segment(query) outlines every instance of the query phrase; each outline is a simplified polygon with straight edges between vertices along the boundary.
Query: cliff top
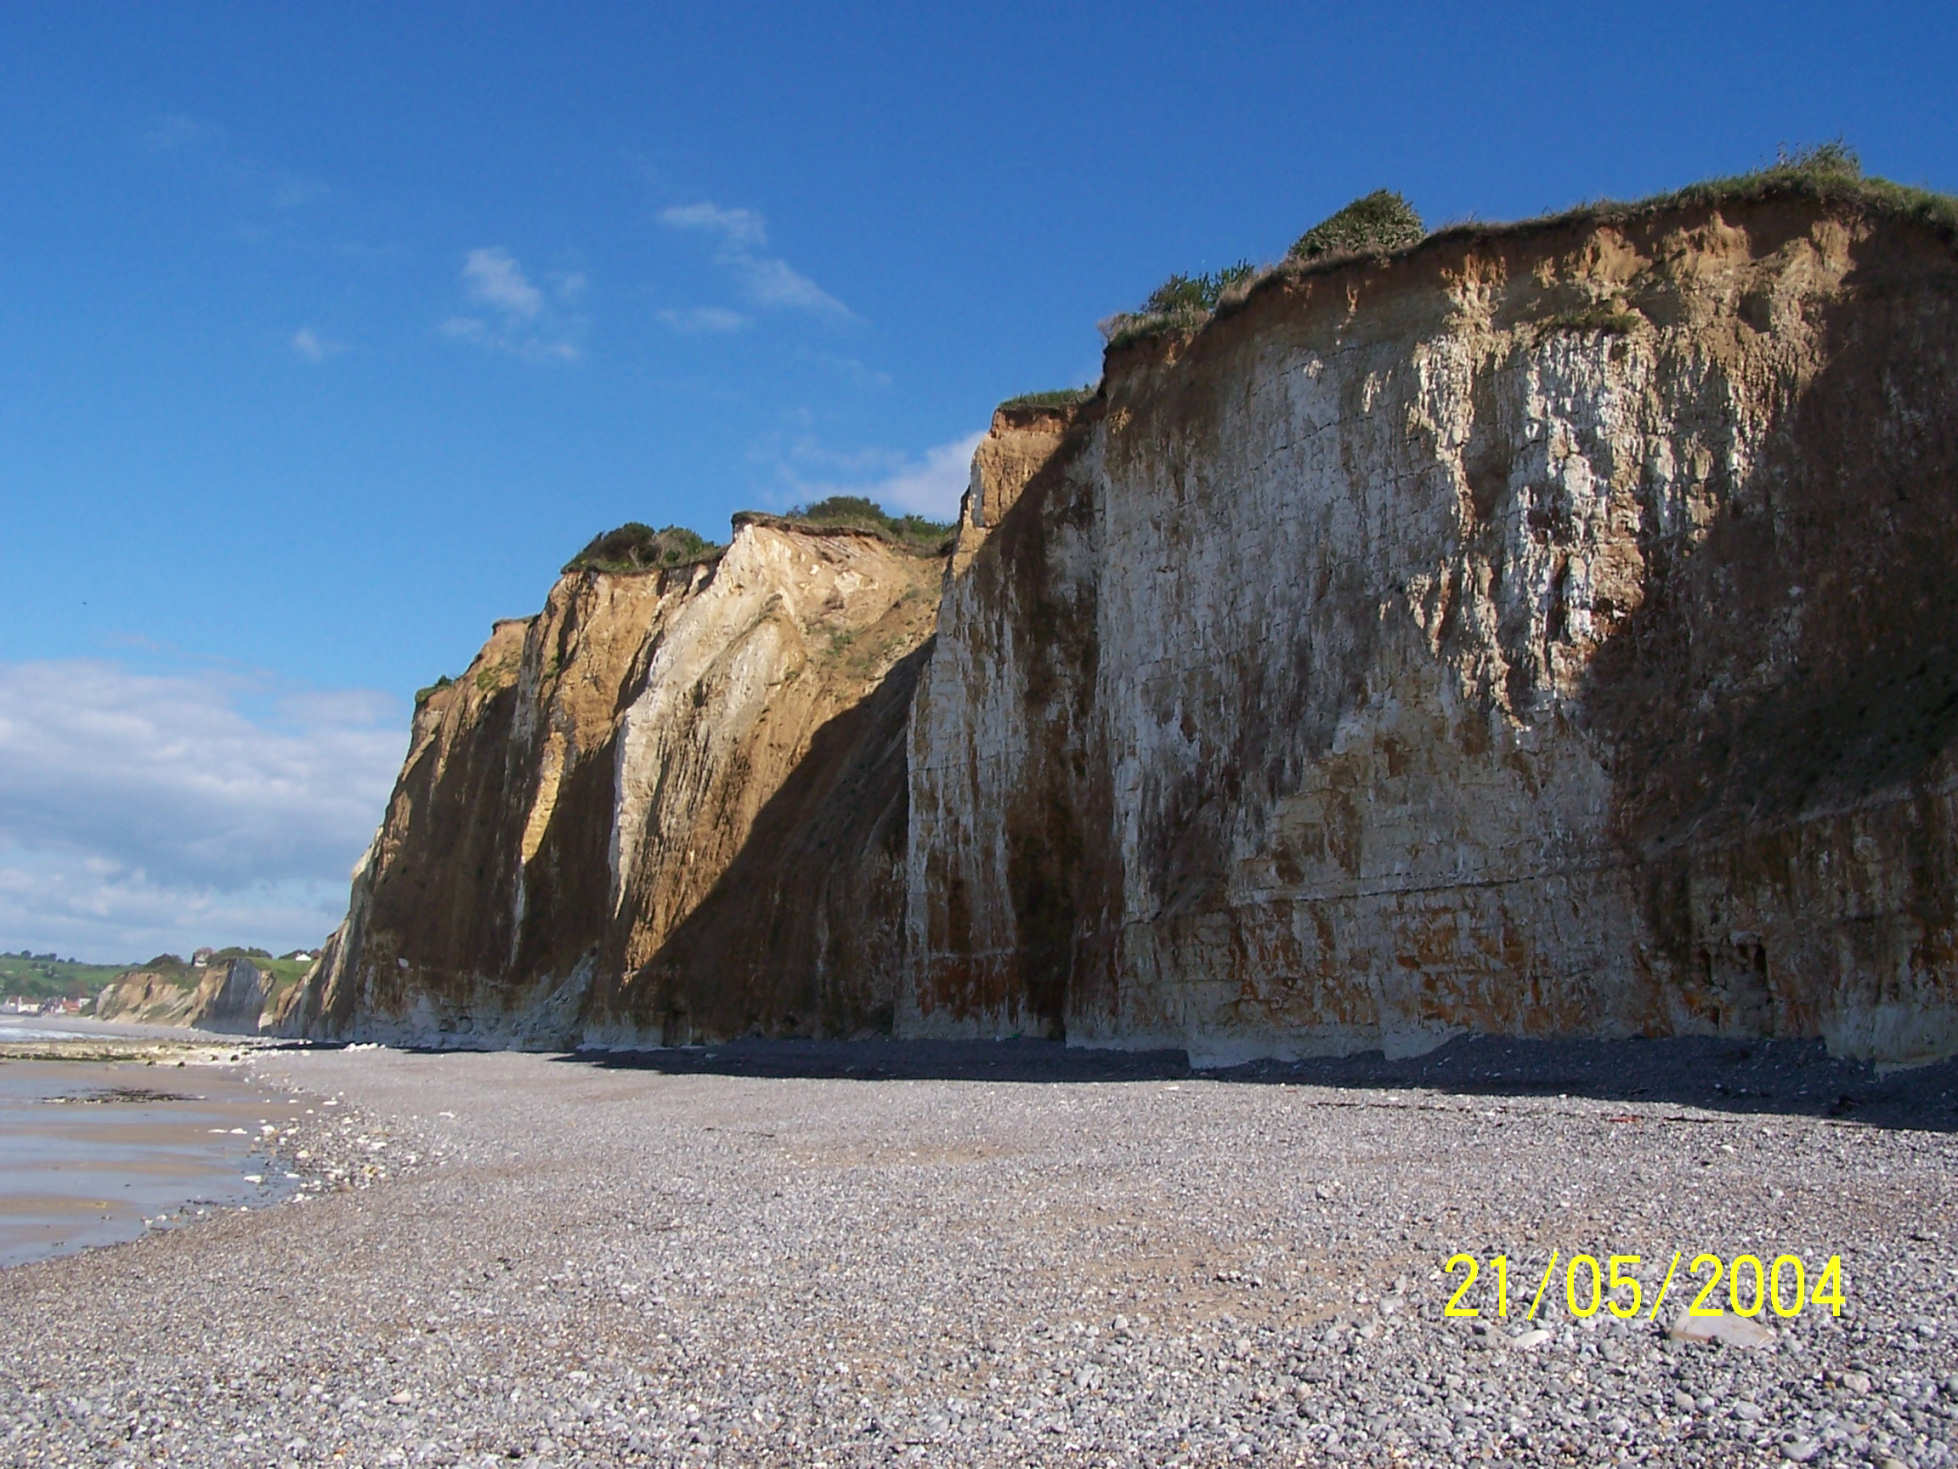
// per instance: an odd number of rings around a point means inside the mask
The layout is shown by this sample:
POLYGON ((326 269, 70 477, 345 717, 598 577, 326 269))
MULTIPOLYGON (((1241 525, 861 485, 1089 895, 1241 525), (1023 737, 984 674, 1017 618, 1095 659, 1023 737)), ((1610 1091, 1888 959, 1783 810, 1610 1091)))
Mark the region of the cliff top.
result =
POLYGON ((1280 262, 1259 269, 1244 263, 1207 277, 1171 276, 1137 311, 1114 314, 1101 323, 1109 354, 1147 340, 1192 335, 1213 320, 1233 315, 1264 287, 1307 276, 1331 274, 1383 260, 1406 258, 1448 243, 1517 240, 1560 229, 1634 223, 1690 209, 1804 200, 1824 208, 1847 210, 1924 227, 1946 243, 1958 245, 1958 197, 1863 174, 1857 154, 1839 142, 1781 155, 1774 164, 1749 173, 1706 180, 1637 201, 1601 199, 1542 216, 1511 222, 1465 221, 1423 233, 1418 216, 1397 196, 1382 190, 1356 201, 1305 233, 1280 262))
POLYGON ((948 553, 954 526, 912 513, 892 515, 876 502, 860 496, 834 496, 778 514, 756 511, 737 512, 731 520, 736 529, 750 523, 816 535, 867 534, 913 554, 936 557, 948 553))
MULTIPOLYGON (((734 531, 751 524, 817 535, 868 534, 914 554, 944 555, 953 527, 915 514, 892 515, 874 501, 859 496, 834 496, 780 513, 751 510, 737 511, 730 520, 734 531)), ((677 525, 656 529, 635 521, 597 535, 562 568, 562 575, 589 570, 609 575, 638 575, 717 562, 728 548, 677 525)))
POLYGON ((561 569, 563 574, 590 569, 611 574, 635 574, 681 567, 716 560, 726 548, 684 527, 672 525, 656 530, 640 522, 630 522, 595 537, 561 569))

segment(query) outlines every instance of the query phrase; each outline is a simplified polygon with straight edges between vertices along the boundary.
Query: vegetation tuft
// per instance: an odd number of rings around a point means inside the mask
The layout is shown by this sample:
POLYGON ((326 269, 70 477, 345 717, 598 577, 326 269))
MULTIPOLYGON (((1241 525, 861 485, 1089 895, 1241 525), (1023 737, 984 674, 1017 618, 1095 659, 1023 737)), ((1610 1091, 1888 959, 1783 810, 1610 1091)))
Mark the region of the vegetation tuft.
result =
POLYGON ((669 526, 656 530, 640 522, 631 522, 593 538, 562 570, 567 573, 586 569, 615 574, 636 574, 696 564, 717 559, 724 548, 682 526, 669 526))
POLYGON ((1150 315, 1213 311, 1229 288, 1247 280, 1254 274, 1254 268, 1248 260, 1241 260, 1217 272, 1192 276, 1173 274, 1146 299, 1141 308, 1141 314, 1150 315))
POLYGON ((1339 256, 1385 254, 1414 246, 1428 233, 1419 215, 1400 193, 1382 188, 1354 200, 1301 235, 1288 252, 1290 258, 1309 261, 1339 256))
POLYGON ((454 679, 447 675, 442 675, 432 684, 419 688, 414 694, 414 704, 417 710, 435 693, 450 686, 454 683, 454 679))
POLYGON ((1257 270, 1247 261, 1242 260, 1217 272, 1195 275, 1173 274, 1147 297, 1136 311, 1117 313, 1098 324, 1106 342, 1111 348, 1148 336, 1173 331, 1193 331, 1207 320, 1227 294, 1245 288, 1254 278, 1257 270))
POLYGON ((1631 335, 1645 320, 1638 313, 1619 304, 1600 303, 1583 309, 1554 316, 1543 322, 1537 332, 1538 337, 1561 331, 1581 333, 1596 332, 1618 335, 1631 335))
POLYGON ((1508 225, 1463 224, 1437 232, 1437 237, 1472 237, 1561 225, 1616 221, 1680 208, 1758 202, 1775 197, 1809 198, 1824 203, 1854 205, 1872 214, 1923 224, 1948 243, 1958 244, 1958 198, 1864 174, 1856 151, 1839 139, 1814 145, 1779 149, 1774 162, 1751 172, 1700 181, 1670 192, 1635 201, 1596 200, 1561 212, 1508 225))
POLYGON ((794 508, 779 518, 792 523, 862 531, 914 550, 940 551, 953 533, 953 526, 914 514, 893 516, 872 500, 861 496, 839 495, 794 508))
POLYGON ((1004 401, 998 406, 1002 409, 1031 408, 1049 407, 1060 408, 1073 407, 1090 400, 1095 396, 1097 389, 1094 385, 1084 385, 1078 388, 1070 388, 1023 394, 1004 401))
MULTIPOLYGON (((1682 208, 1756 202, 1775 197, 1804 197, 1825 203, 1853 205, 1870 213, 1926 226, 1948 244, 1958 245, 1958 197, 1865 175, 1856 151, 1840 139, 1814 145, 1779 149, 1773 163, 1748 173, 1711 179, 1634 202, 1598 200, 1561 212, 1512 223, 1467 222, 1427 233, 1417 212, 1396 191, 1380 190, 1357 199, 1302 235, 1277 269, 1259 273, 1242 266, 1214 277, 1173 276, 1136 311, 1116 314, 1099 324, 1110 350, 1154 336, 1195 332, 1222 308, 1228 309, 1267 276, 1338 268, 1349 260, 1411 249, 1426 240, 1487 238, 1567 225, 1613 222, 1682 208)), ((1545 329, 1628 333, 1639 328, 1636 314, 1612 308, 1600 308, 1551 321, 1545 329)))

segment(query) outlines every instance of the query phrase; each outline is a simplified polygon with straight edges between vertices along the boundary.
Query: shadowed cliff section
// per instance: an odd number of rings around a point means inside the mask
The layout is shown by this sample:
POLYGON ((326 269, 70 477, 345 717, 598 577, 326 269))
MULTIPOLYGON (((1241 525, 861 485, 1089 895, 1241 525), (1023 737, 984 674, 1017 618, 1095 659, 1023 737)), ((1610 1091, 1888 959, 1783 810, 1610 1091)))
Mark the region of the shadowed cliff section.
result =
MULTIPOLYGON (((890 1033, 902 967, 903 856, 909 802, 904 733, 919 670, 930 657, 929 641, 902 657, 867 696, 817 729, 805 754, 758 813, 732 863, 647 962, 615 988, 602 985, 589 1005, 589 1025, 598 1034, 632 1034, 672 1044, 743 1035, 828 1036, 890 1033)), ((600 971, 611 969, 617 955, 601 957, 600 971)))
POLYGON ((1958 1007, 1958 802, 1958 581, 1958 431, 1950 410, 1958 401, 1958 259, 1909 235, 1877 235, 1814 316, 1819 370, 1795 392, 1752 467, 1696 544, 1679 548, 1648 534, 1652 571, 1645 601, 1612 629, 1589 668, 1585 721, 1609 747, 1616 832, 1641 872, 1644 915, 1669 986, 1696 1021, 1730 1035, 1816 1035, 1854 1053, 1911 1058, 1939 1053, 1948 1042, 1939 1028, 1958 1007))

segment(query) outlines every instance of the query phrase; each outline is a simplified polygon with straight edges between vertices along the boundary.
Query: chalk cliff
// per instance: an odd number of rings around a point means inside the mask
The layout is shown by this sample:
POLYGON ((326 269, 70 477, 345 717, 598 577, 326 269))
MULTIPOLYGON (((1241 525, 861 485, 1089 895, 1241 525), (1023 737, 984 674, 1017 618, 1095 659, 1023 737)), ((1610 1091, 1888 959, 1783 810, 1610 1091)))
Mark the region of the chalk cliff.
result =
POLYGON ((547 1044, 869 1029, 912 1035, 1048 1034, 1091 1043, 1184 1045, 1201 1058, 1428 1045, 1453 1033, 1820 1035, 1845 1054, 1914 1061, 1958 1051, 1958 580, 1958 254, 1940 229, 1838 199, 1786 195, 1446 233, 1393 257, 1277 271, 1201 328, 1116 345, 1095 399, 1072 410, 1003 409, 981 449, 950 561, 924 562, 871 541, 746 523, 719 566, 633 578, 568 576, 536 620, 502 626, 466 677, 419 710, 409 762, 333 946, 286 1015, 289 1027, 334 1035, 486 1034, 547 1044))

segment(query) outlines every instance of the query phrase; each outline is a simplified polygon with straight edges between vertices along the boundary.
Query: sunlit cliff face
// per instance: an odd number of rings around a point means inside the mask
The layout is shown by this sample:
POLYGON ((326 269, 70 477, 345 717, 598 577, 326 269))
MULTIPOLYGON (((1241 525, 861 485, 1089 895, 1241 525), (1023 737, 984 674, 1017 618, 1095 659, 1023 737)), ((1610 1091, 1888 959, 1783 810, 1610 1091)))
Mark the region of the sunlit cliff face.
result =
POLYGON ((1201 1058, 1428 1045, 1453 1033, 1822 1035, 1844 1053, 1910 1061, 1958 1050, 1951 742, 1958 729, 1957 257, 1916 227, 1793 199, 1436 239, 1411 255, 1274 278, 1201 332, 1114 351, 1100 397, 1078 410, 1002 413, 982 448, 950 563, 859 539, 745 526, 718 568, 560 583, 540 618, 499 631, 468 676, 428 702, 387 822, 356 884, 348 923, 289 1023, 337 1032, 659 1041, 748 1033, 1050 1034, 1093 1043, 1186 1045, 1201 1058))

